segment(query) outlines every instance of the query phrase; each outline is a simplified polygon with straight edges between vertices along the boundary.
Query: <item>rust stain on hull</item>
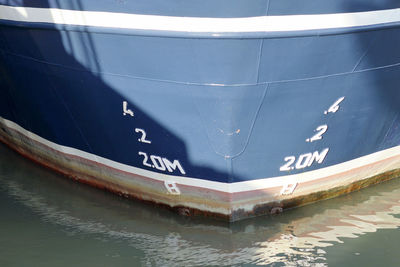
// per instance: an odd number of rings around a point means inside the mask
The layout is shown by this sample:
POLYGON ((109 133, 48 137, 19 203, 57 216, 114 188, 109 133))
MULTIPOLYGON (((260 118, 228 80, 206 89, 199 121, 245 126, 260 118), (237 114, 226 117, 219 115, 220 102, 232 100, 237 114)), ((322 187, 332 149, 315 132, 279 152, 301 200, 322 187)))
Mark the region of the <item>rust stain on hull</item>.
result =
MULTIPOLYGON (((183 185, 178 185, 181 191, 181 195, 172 195, 167 192, 163 182, 149 178, 125 172, 75 156, 61 153, 29 138, 16 131, 2 127, 0 134, 0 141, 27 158, 39 164, 79 182, 129 198, 137 200, 170 210, 183 216, 196 217, 208 217, 219 220, 231 222, 255 216, 276 214, 288 209, 331 198, 364 188, 368 186, 392 179, 400 176, 400 169, 393 170, 365 179, 359 175, 365 173, 365 168, 361 171, 357 169, 328 177, 323 177, 317 181, 303 183, 298 185, 294 194, 284 196, 280 194, 281 187, 237 193, 229 193, 183 185), (318 187, 323 189, 317 191, 318 187)), ((378 162, 366 167, 368 172, 371 167, 382 168, 398 162, 398 158, 392 158, 384 162, 378 162)))
POLYGON ((242 209, 235 211, 232 215, 231 221, 235 221, 244 218, 248 218, 263 215, 274 215, 279 213, 285 210, 310 204, 316 202, 333 198, 363 189, 364 188, 396 178, 400 177, 400 169, 396 169, 391 171, 358 181, 352 183, 346 186, 342 186, 333 188, 329 190, 320 191, 301 196, 285 199, 281 201, 277 201, 271 202, 264 204, 255 205, 251 211, 245 211, 242 209))
MULTIPOLYGON (((229 216, 225 214, 184 205, 183 203, 190 203, 207 207, 211 210, 220 207, 229 208, 228 194, 222 194, 212 200, 208 198, 202 198, 196 191, 190 192, 188 187, 180 185, 181 190, 185 190, 186 194, 176 196, 168 194, 164 186, 163 182, 144 177, 146 181, 144 185, 139 183, 133 184, 115 183, 111 181, 122 174, 115 172, 113 177, 113 168, 106 169, 102 166, 83 166, 82 162, 77 165, 77 156, 73 160, 61 158, 50 152, 37 149, 42 144, 33 144, 28 142, 22 137, 16 140, 8 136, 0 135, 0 141, 21 155, 29 159, 38 164, 78 182, 89 185, 96 188, 108 191, 123 197, 137 200, 149 204, 153 206, 165 208, 181 215, 196 217, 210 217, 218 220, 229 221, 229 216), (66 162, 70 163, 68 168, 66 162)), ((136 182, 138 177, 133 176, 130 173, 129 181, 136 182)), ((13 136, 18 135, 18 133, 14 133, 13 136)), ((50 147, 45 149, 51 151, 50 147)), ((85 159, 84 163, 88 164, 85 159)))

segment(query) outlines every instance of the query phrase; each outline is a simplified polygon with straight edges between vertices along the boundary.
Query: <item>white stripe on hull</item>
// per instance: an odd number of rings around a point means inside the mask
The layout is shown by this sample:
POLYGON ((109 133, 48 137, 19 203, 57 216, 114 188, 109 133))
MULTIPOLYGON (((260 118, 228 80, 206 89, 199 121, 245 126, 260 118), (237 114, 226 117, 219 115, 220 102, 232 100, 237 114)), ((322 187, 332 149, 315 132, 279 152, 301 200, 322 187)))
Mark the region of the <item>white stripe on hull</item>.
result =
POLYGON ((2 5, 0 8, 0 18, 4 20, 32 23, 46 23, 67 25, 101 27, 122 29, 166 31, 194 33, 243 33, 266 32, 283 32, 358 27, 400 22, 400 8, 395 9, 350 13, 302 15, 262 16, 256 17, 234 18, 210 18, 188 17, 178 17, 107 12, 89 11, 81 11, 50 8, 35 8, 6 6, 2 5))
MULTIPOLYGON (((358 181, 385 172, 400 168, 400 160, 393 161, 394 157, 400 156, 400 146, 395 147, 374 153, 352 160, 343 163, 320 169, 299 174, 267 178, 255 180, 232 183, 227 183, 211 181, 195 178, 177 176, 162 174, 126 165, 89 153, 73 148, 64 146, 54 143, 26 130, 15 123, 0 117, 0 123, 35 141, 66 155, 75 156, 101 164, 114 169, 164 182, 174 182, 178 184, 183 185, 214 190, 226 193, 242 193, 256 190, 271 189, 297 183, 300 184, 317 182, 318 180, 345 173, 355 173, 344 181, 339 180, 335 182, 337 186, 346 185, 341 183, 346 183, 358 181), (388 160, 388 164, 383 164, 377 169, 373 168, 362 172, 362 175, 358 175, 357 169, 380 162, 388 160)), ((314 188, 318 191, 318 188, 314 188)))

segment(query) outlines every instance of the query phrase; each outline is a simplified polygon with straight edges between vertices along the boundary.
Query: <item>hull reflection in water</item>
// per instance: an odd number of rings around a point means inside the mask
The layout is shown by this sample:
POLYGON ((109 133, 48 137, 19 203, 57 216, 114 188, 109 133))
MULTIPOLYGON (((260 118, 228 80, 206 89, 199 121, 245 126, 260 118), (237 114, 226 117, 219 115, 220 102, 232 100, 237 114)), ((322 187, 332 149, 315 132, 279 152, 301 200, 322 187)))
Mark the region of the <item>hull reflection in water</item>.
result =
POLYGON ((128 248, 134 248, 142 252, 142 265, 171 266, 258 264, 286 263, 301 266, 308 266, 316 264, 323 266, 327 265, 326 248, 342 242, 346 242, 346 238, 354 238, 383 229, 397 229, 400 225, 400 183, 396 180, 345 197, 327 201, 314 205, 290 211, 283 216, 274 216, 268 219, 256 218, 233 224, 216 223, 201 219, 195 222, 178 216, 167 211, 155 209, 149 206, 118 199, 113 195, 83 187, 31 164, 3 146, 0 146, 0 194, 25 207, 47 224, 59 226, 70 234, 90 236, 122 243, 128 248))

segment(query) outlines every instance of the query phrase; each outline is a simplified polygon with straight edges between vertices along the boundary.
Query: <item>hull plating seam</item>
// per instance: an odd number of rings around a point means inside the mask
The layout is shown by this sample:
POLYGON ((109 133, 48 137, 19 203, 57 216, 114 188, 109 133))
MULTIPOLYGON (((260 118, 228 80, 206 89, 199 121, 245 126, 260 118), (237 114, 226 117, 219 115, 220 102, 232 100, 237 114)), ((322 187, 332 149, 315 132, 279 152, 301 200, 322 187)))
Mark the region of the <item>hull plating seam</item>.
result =
MULTIPOLYGON (((310 77, 308 78, 291 79, 285 80, 262 82, 252 83, 230 84, 213 84, 207 83, 185 82, 170 80, 157 79, 137 76, 128 75, 124 75, 115 73, 100 71, 85 71, 76 68, 65 66, 59 64, 41 60, 34 58, 18 54, 13 53, 0 49, 1 52, 12 56, 21 58, 27 60, 31 60, 35 62, 52 66, 56 66, 60 68, 83 72, 88 72, 101 75, 107 75, 119 77, 124 77, 134 79, 167 83, 198 86, 230 87, 253 86, 264 85, 268 86, 274 84, 293 82, 303 81, 307 81, 345 75, 357 73, 361 73, 378 70, 382 70, 387 68, 391 68, 400 66, 400 62, 388 65, 371 68, 364 69, 360 70, 355 70, 358 65, 354 66, 352 71, 338 73, 326 75, 310 77)), ((362 60, 362 58, 359 59, 362 60)))

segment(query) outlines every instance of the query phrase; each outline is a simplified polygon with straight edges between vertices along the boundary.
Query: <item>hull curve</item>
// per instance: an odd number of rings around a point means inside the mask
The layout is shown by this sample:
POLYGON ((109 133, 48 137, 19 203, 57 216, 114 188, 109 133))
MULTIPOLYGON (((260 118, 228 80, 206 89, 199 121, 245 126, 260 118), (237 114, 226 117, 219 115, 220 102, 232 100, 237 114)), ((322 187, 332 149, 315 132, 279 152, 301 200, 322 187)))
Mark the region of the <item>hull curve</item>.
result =
MULTIPOLYGON (((213 18, 222 30, 227 18, 243 26, 241 31, 206 32, 205 18, 190 17, 201 30, 190 32, 190 26, 181 28, 166 23, 164 28, 138 29, 133 23, 133 32, 118 32, 125 27, 96 25, 94 16, 109 16, 102 11, 86 9, 65 9, 49 1, 47 5, 14 7, 0 4, 0 76, 0 140, 23 155, 77 180, 124 195, 170 207, 186 215, 206 214, 233 221, 257 215, 279 212, 284 209, 346 193, 397 176, 400 165, 399 133, 400 129, 399 99, 400 69, 400 27, 400 11, 394 6, 335 14, 332 18, 353 18, 335 25, 327 14, 312 12, 302 14, 293 21, 293 14, 265 15, 259 19, 243 17, 213 18), (49 11, 72 15, 61 21, 55 16, 36 16, 49 11), (313 20, 323 21, 320 27, 314 25, 313 20), (84 24, 75 23, 84 16, 84 24), (302 22, 302 26, 294 27, 294 22, 302 22), (250 31, 253 26, 262 29, 250 31)), ((161 16, 168 23, 171 18, 162 14, 126 14, 129 21, 148 16, 161 16)))

